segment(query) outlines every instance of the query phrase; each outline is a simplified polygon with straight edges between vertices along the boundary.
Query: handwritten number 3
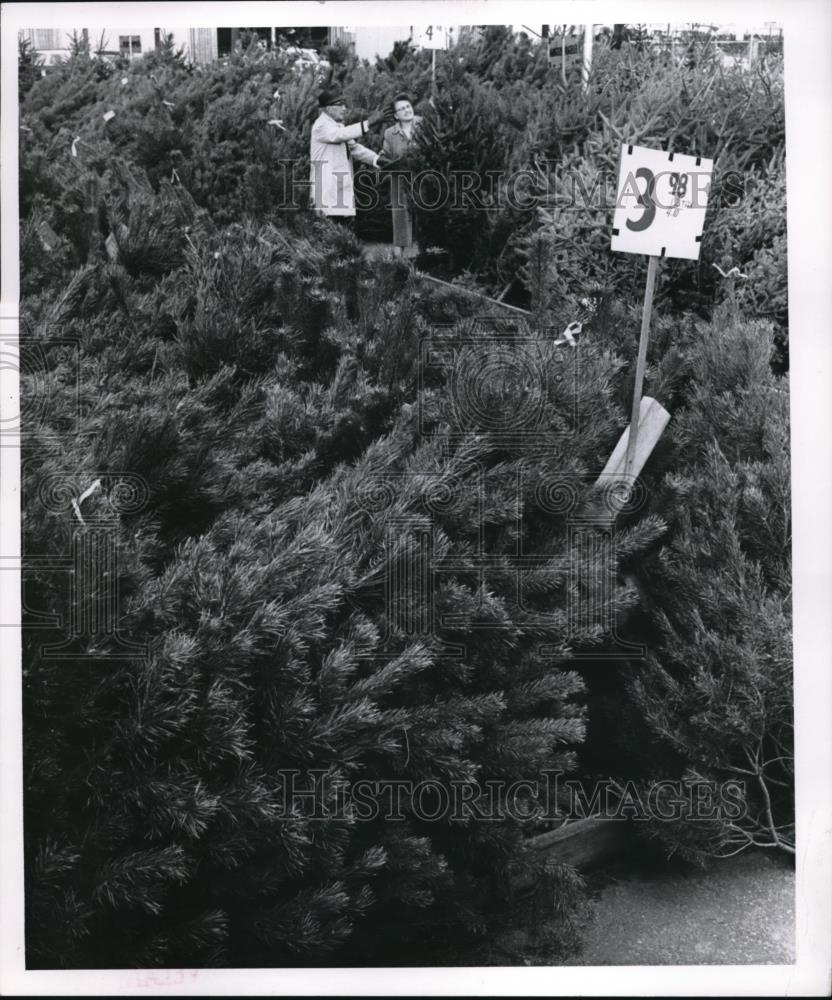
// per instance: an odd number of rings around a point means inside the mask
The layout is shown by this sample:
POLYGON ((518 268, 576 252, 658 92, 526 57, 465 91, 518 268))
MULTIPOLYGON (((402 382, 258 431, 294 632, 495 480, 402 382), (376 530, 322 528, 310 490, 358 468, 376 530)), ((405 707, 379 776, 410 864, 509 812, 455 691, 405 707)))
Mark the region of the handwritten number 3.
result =
POLYGON ((655 177, 651 170, 645 167, 640 167, 636 172, 636 179, 643 178, 646 182, 644 194, 638 196, 638 204, 644 208, 643 214, 638 220, 634 221, 627 219, 626 224, 631 231, 639 232, 644 230, 650 226, 655 216, 656 208, 654 199, 655 177))

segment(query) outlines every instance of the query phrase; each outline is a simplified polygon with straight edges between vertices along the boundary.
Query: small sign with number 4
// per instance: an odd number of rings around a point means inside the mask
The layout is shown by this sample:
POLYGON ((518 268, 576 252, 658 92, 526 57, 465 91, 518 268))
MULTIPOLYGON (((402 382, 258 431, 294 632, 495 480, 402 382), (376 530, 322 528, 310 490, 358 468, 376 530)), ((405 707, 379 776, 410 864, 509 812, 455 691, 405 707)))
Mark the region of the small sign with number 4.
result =
POLYGON ((713 160, 629 145, 622 147, 611 247, 615 251, 698 260, 713 169, 713 160))
POLYGON ((448 47, 448 29, 446 27, 438 25, 429 25, 418 32, 417 43, 423 48, 428 49, 443 50, 448 47))

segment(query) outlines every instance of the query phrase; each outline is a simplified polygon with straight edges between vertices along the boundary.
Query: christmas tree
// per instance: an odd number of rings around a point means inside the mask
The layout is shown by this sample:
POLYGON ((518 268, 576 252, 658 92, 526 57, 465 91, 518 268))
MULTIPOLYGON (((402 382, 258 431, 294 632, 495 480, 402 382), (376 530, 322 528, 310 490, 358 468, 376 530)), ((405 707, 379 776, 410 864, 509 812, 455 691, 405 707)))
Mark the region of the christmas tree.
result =
POLYGON ((666 461, 672 466, 657 489, 655 502, 669 522, 667 545, 638 568, 656 632, 645 662, 632 665, 628 683, 631 696, 655 741, 650 778, 682 778, 692 789, 696 784, 713 787, 702 815, 678 814, 676 822, 656 823, 650 831, 672 852, 678 850, 690 857, 725 856, 756 845, 794 853, 790 473, 788 455, 788 379, 771 373, 774 331, 769 324, 742 321, 726 306, 709 326, 700 326, 688 348, 685 404, 675 415, 666 461), (725 809, 719 789, 732 784, 736 808, 725 809))

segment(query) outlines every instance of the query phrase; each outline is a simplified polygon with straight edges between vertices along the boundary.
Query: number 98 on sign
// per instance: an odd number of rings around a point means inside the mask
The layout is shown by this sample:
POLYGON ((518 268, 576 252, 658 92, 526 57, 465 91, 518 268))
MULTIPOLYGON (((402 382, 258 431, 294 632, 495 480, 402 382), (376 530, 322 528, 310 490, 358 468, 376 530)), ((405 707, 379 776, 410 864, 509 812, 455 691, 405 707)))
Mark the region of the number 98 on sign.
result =
POLYGON ((714 160, 628 145, 622 147, 611 247, 615 251, 697 260, 699 256, 714 160))

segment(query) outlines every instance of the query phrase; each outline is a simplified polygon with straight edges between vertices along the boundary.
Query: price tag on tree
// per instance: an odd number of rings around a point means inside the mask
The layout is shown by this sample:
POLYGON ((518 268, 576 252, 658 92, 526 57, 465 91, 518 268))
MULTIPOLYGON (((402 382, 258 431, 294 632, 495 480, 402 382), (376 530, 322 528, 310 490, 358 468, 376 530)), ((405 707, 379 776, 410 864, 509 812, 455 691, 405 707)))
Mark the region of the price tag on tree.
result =
POLYGON ((437 25, 428 25, 428 26, 417 29, 415 41, 421 48, 445 50, 448 46, 448 27, 437 25))
POLYGON ((622 147, 611 247, 615 251, 697 260, 699 256, 714 160, 628 145, 622 147))

